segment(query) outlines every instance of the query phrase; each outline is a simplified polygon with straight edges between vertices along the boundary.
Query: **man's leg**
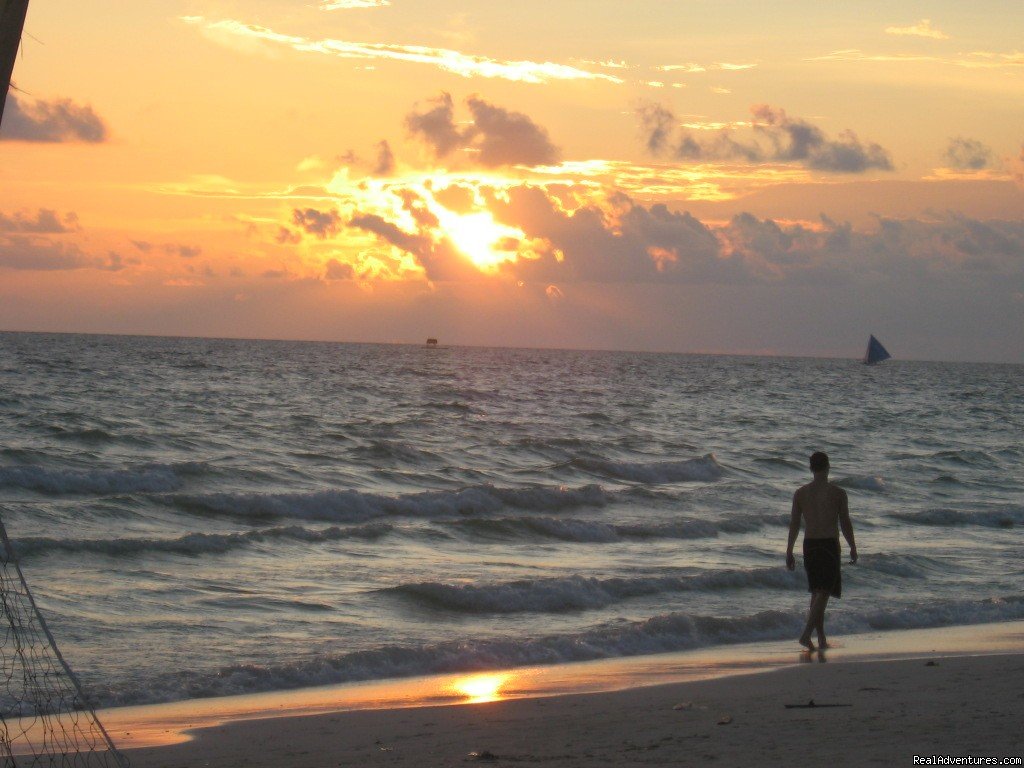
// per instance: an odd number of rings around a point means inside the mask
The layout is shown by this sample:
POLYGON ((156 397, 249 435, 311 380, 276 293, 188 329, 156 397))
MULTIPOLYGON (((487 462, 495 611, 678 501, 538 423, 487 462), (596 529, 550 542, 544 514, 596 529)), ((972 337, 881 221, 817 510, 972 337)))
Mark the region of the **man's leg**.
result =
POLYGON ((817 590, 812 593, 807 621, 804 630, 799 639, 799 643, 809 650, 814 650, 814 646, 811 640, 811 634, 817 628, 823 625, 825 607, 829 597, 829 592, 826 590, 817 590))
POLYGON ((820 613, 815 624, 816 633, 817 632, 819 647, 823 649, 828 647, 824 627, 824 618, 830 596, 830 592, 823 592, 824 597, 821 602, 820 613))

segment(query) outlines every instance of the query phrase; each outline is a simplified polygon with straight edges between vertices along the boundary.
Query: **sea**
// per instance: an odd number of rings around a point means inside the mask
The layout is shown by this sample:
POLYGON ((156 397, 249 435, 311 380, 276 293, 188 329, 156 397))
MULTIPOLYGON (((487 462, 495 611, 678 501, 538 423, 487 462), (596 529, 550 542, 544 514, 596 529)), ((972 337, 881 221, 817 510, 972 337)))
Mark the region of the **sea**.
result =
POLYGON ((893 360, 871 368, 854 360, 462 347, 5 333, 0 334, 0 516, 38 603, 64 655, 95 702, 110 707, 372 680, 614 658, 797 637, 807 606, 806 578, 783 565, 792 492, 810 478, 806 458, 817 449, 831 454, 833 479, 847 489, 861 560, 844 568, 842 599, 830 605, 829 633, 855 645, 858 633, 1024 620, 1024 444, 1024 366, 893 360))

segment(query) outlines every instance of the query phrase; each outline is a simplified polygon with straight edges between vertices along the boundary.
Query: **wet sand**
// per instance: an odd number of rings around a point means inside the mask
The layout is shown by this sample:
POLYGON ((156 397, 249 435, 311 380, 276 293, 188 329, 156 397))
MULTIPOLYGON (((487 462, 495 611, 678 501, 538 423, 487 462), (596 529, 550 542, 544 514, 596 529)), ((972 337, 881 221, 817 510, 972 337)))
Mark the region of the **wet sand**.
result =
POLYGON ((269 768, 321 768, 325 766, 463 766, 468 764, 570 766, 686 765, 780 765, 827 762, 831 766, 914 765, 913 755, 1024 756, 1020 714, 1024 709, 1024 653, 1006 651, 1024 645, 1020 622, 944 632, 883 633, 889 645, 908 637, 910 658, 880 660, 855 654, 846 645, 869 644, 867 636, 843 639, 843 646, 821 656, 787 651, 788 664, 776 664, 768 671, 740 674, 742 666, 721 667, 729 676, 614 691, 486 701, 488 684, 464 694, 462 702, 477 694, 479 701, 458 706, 411 706, 271 718, 266 710, 254 718, 196 730, 191 741, 167 746, 128 750, 134 768, 191 768, 202 766, 269 768), (968 655, 951 649, 970 637, 973 630, 981 655, 968 655), (786 708, 786 704, 806 704, 812 700, 817 704, 848 704, 842 707, 786 708), (930 638, 935 649, 922 649, 930 638))

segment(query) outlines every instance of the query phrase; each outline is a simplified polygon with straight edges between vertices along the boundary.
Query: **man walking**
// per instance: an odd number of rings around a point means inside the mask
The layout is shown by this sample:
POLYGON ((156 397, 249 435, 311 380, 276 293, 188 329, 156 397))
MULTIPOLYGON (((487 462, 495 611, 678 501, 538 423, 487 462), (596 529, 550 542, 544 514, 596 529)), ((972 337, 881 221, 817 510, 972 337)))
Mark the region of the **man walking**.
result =
POLYGON ((828 648, 824 627, 824 615, 830 596, 841 598, 841 578, 839 533, 840 529, 849 546, 851 563, 857 563, 857 551, 845 490, 828 480, 830 464, 828 456, 822 452, 816 452, 810 458, 810 468, 813 474, 813 481, 799 488, 794 494, 786 555, 786 567, 792 571, 796 566, 793 549, 803 521, 804 528, 803 558, 808 580, 808 590, 811 594, 807 623, 798 642, 810 651, 816 649, 810 637, 816 630, 820 649, 828 648))

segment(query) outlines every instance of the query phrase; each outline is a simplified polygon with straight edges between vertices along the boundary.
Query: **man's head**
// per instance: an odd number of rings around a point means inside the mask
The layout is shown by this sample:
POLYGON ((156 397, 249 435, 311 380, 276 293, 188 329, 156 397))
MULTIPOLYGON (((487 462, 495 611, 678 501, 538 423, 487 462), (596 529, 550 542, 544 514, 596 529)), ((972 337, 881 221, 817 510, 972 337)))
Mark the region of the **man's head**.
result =
POLYGON ((818 451, 812 454, 809 462, 811 471, 816 474, 823 473, 827 473, 830 467, 829 457, 826 453, 818 451))

